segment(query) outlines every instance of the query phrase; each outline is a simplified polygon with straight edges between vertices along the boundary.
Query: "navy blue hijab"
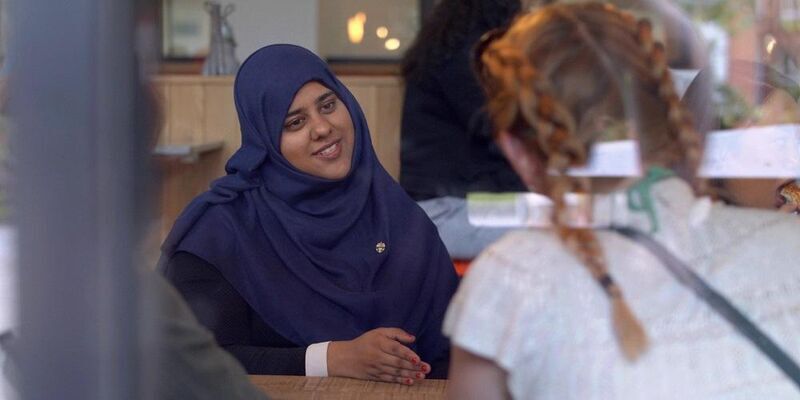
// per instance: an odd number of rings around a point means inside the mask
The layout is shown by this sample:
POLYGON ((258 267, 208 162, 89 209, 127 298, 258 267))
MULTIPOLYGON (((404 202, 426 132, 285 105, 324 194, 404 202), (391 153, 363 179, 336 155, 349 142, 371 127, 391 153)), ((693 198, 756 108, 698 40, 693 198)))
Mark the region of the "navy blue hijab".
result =
POLYGON ((423 360, 432 362, 446 354, 448 343, 441 333, 442 317, 458 282, 452 264, 432 222, 382 167, 374 153, 366 120, 355 98, 314 53, 293 45, 271 45, 258 50, 243 63, 236 78, 234 91, 243 144, 226 165, 227 175, 213 182, 210 190, 192 201, 175 223, 162 248, 166 260, 179 250, 191 253, 214 265, 270 327, 299 346, 330 340, 350 340, 376 327, 399 327, 418 337, 413 347, 423 360), (356 132, 350 174, 341 180, 330 180, 305 174, 292 166, 280 153, 280 140, 286 114, 299 88, 314 80, 335 92, 349 111, 356 132), (386 250, 379 251, 381 242, 386 250))

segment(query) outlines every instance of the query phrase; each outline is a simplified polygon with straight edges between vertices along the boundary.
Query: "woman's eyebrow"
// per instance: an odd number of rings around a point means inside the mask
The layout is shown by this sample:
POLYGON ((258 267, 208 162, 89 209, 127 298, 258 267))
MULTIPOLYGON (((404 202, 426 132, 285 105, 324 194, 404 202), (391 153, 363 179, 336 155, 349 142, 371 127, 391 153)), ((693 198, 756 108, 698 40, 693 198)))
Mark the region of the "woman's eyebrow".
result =
POLYGON ((315 102, 317 104, 324 102, 327 99, 332 96, 335 96, 335 93, 333 91, 329 91, 323 94, 324 95, 319 96, 315 102))
POLYGON ((285 119, 298 114, 302 112, 302 111, 306 108, 302 107, 291 111, 287 113, 285 119))

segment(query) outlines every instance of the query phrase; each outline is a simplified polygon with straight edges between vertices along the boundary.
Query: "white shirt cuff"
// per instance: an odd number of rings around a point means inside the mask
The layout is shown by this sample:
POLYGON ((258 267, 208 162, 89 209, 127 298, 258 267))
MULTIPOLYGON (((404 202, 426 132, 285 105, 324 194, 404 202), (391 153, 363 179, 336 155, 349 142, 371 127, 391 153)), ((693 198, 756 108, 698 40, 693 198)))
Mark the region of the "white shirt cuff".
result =
POLYGON ((330 342, 316 343, 308 346, 305 355, 305 368, 306 376, 313 376, 326 377, 328 376, 327 357, 327 350, 330 342))

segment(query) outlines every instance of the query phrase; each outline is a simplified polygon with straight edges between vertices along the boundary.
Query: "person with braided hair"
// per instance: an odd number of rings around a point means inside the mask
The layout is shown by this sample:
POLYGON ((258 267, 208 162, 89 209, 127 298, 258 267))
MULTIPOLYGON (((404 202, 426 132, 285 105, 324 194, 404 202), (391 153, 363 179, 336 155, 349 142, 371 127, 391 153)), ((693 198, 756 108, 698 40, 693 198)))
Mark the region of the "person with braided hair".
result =
POLYGON ((593 199, 596 203, 605 198, 607 225, 643 231, 737 304, 793 358, 800 358, 800 271, 795 267, 800 254, 800 223, 776 211, 739 208, 710 200, 706 183, 695 175, 703 152, 690 113, 676 96, 663 45, 654 39, 652 24, 603 3, 549 5, 517 18, 508 30, 487 36, 476 51, 478 75, 486 92, 496 142, 529 190, 549 195, 553 203, 551 228, 513 231, 490 246, 474 261, 447 310, 443 329, 452 343, 449 394, 451 398, 620 399, 786 399, 798 396, 790 380, 742 335, 670 274, 658 258, 640 244, 614 232, 590 228, 583 220, 592 218, 592 210, 576 208, 565 200, 567 194, 593 199), (644 178, 578 178, 569 175, 570 168, 585 166, 593 143, 622 136, 637 142, 644 178))

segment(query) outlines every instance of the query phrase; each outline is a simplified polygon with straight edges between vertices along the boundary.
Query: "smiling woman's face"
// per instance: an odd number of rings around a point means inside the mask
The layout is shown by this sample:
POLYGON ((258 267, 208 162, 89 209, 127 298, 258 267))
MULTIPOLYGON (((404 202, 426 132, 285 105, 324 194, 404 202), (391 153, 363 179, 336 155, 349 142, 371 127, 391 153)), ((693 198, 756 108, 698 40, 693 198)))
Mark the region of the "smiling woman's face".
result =
POLYGON ((344 178, 350 172, 354 143, 354 127, 348 110, 334 92, 318 82, 312 81, 304 85, 296 94, 285 117, 280 142, 280 150, 285 159, 293 166, 302 172, 325 179, 336 180, 344 178))

